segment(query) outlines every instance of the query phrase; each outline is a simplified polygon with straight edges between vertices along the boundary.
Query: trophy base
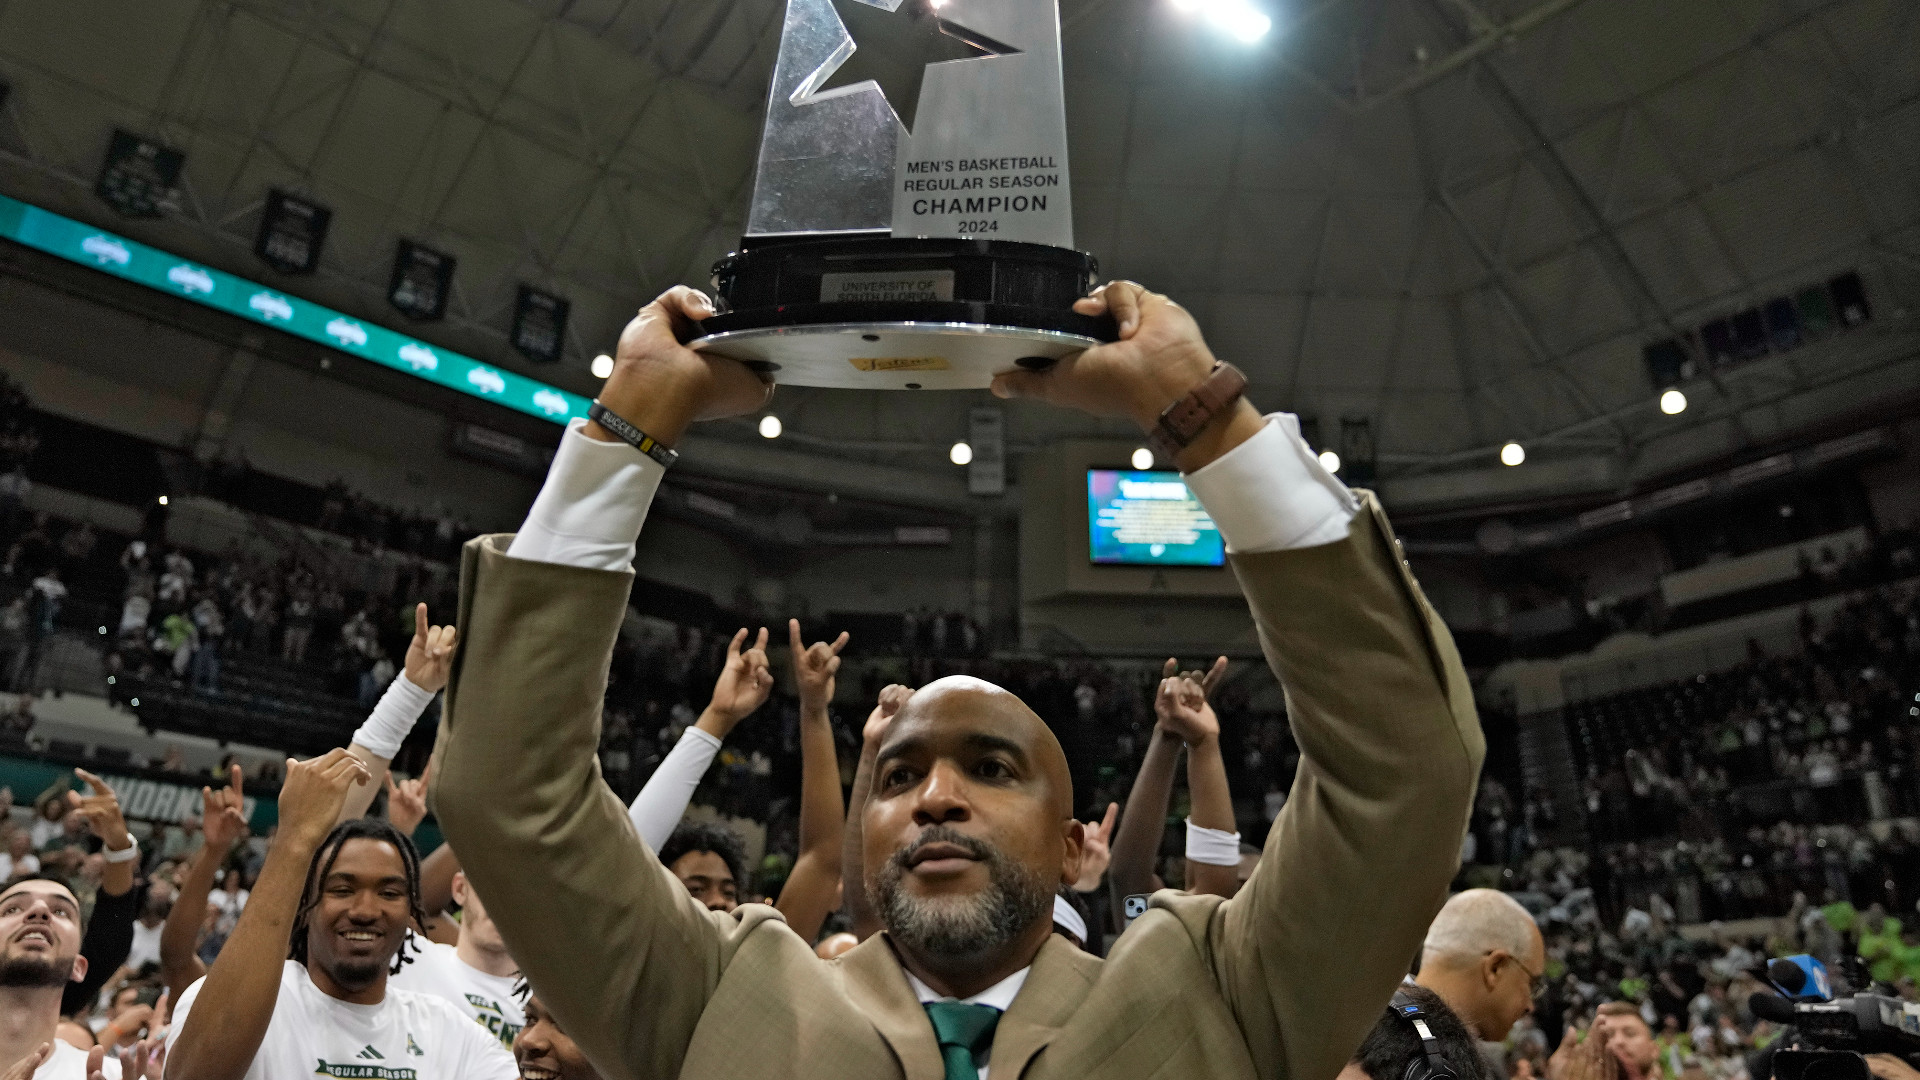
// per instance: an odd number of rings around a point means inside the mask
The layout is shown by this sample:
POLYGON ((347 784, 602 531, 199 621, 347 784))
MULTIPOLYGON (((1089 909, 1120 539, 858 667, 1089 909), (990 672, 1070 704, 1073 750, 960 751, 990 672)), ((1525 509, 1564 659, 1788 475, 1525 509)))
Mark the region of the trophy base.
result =
POLYGON ((846 234, 826 237, 755 238, 715 265, 713 285, 720 313, 700 323, 688 343, 694 348, 738 359, 786 384, 853 389, 976 389, 988 387, 995 375, 1017 369, 1037 370, 1100 343, 1118 339, 1113 319, 1072 312, 1072 302, 1090 291, 1098 266, 1087 253, 1042 245, 985 240, 846 234))

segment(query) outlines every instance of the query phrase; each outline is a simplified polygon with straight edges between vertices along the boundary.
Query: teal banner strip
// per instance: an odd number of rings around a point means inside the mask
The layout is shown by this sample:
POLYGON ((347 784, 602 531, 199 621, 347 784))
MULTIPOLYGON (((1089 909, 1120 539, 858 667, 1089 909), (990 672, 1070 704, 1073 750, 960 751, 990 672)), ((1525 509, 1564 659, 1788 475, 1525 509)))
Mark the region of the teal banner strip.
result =
POLYGON ((560 424, 587 414, 589 399, 267 287, 178 257, 0 194, 0 236, 69 261, 283 331, 448 388, 560 424))

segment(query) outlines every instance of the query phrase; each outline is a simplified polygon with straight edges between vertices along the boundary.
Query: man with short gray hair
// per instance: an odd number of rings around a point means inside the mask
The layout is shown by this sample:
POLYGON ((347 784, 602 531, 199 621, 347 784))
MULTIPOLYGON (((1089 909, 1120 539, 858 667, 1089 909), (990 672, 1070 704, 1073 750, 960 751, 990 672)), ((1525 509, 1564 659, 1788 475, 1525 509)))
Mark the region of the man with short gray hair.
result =
POLYGON ((1514 1023, 1532 1010, 1534 1000, 1546 988, 1544 939, 1532 915, 1508 894, 1492 889, 1472 889, 1452 896, 1430 926, 1424 945, 1417 983, 1435 992, 1486 1041, 1503 1042, 1514 1023))

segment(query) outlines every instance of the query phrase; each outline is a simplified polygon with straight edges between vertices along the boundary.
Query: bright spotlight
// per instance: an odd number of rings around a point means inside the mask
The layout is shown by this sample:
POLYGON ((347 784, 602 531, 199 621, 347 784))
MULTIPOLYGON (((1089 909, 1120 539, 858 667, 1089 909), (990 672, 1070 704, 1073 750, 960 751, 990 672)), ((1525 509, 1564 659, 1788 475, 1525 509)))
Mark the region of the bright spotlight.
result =
POLYGON ((1331 450, 1324 450, 1318 456, 1319 462, 1328 473, 1336 473, 1340 470, 1342 463, 1338 454, 1331 450))
POLYGON ((963 441, 953 444, 949 456, 953 464, 964 466, 969 464, 973 459, 973 450, 969 444, 963 441))
POLYGON ((1173 8, 1182 14, 1197 15, 1215 27, 1245 43, 1251 44, 1264 38, 1272 28, 1272 19, 1245 0, 1171 0, 1173 8))
POLYGON ((161 506, 169 506, 169 497, 165 495, 158 496, 158 504, 161 506))
POLYGON ((1511 467, 1520 465, 1526 460, 1526 454, 1524 449, 1518 442, 1509 442, 1503 446, 1500 452, 1500 459, 1503 464, 1511 467))
POLYGON ((758 426, 758 432, 764 439, 775 439, 780 437, 783 431, 783 424, 777 415, 769 414, 762 417, 758 426))
POLYGON ((1131 455, 1131 463, 1134 469, 1143 471, 1151 469, 1154 463, 1154 455, 1152 451, 1144 446, 1134 450, 1131 455))
POLYGON ((1272 29, 1272 19, 1266 15, 1239 4, 1221 4, 1222 9, 1211 15, 1210 21, 1242 42, 1251 44, 1260 40, 1272 29))
POLYGON ((592 375, 597 378, 604 379, 609 378, 614 371, 614 359, 609 354, 599 354, 592 360, 590 370, 592 375))
POLYGON ((1662 412, 1668 415, 1676 415, 1685 411, 1688 406, 1688 401, 1683 392, 1677 389, 1669 389, 1662 394, 1659 404, 1662 412))

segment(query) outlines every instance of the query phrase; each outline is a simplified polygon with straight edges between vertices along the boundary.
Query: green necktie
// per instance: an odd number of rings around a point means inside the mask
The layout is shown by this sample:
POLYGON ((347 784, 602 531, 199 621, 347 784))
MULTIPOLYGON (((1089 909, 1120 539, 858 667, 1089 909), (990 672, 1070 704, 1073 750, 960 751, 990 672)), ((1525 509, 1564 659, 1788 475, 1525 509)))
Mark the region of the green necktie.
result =
POLYGON ((1001 1012, 989 1006, 967 1004, 955 1001, 925 1003, 940 1047, 945 1067, 945 1080, 978 1080, 978 1066, 974 1055, 990 1050, 996 1028, 1001 1012))

